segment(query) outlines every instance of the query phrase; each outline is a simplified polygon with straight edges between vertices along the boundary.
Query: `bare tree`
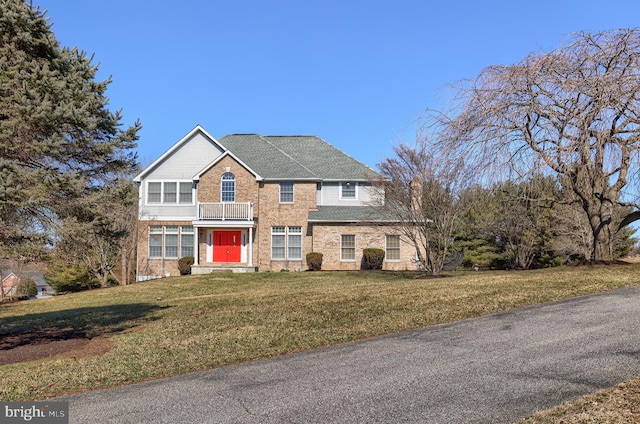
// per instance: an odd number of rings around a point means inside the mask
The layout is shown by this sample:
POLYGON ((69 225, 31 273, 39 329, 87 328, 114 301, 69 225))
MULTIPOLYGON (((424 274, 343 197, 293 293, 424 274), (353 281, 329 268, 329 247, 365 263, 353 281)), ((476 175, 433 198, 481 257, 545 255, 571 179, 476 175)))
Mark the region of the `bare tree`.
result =
POLYGON ((567 188, 578 198, 591 232, 590 260, 611 260, 613 256, 613 241, 617 230, 640 218, 633 195, 637 195, 640 145, 640 30, 628 29, 589 34, 577 34, 564 46, 548 53, 534 53, 513 66, 492 66, 484 69, 472 83, 458 86, 454 112, 451 116, 433 116, 443 130, 436 149, 445 149, 450 156, 461 157, 483 170, 485 176, 500 177, 528 176, 536 170, 556 174, 567 181, 567 188), (632 205, 636 211, 624 216, 614 214, 617 205, 632 205))
POLYGON ((377 166, 383 178, 371 182, 380 199, 375 202, 384 213, 398 223, 404 237, 416 247, 417 259, 426 271, 434 275, 440 274, 451 251, 454 233, 458 227, 462 211, 460 197, 462 192, 461 185, 465 180, 459 177, 460 168, 441 161, 431 152, 426 138, 420 136, 415 146, 400 145, 393 148, 396 157, 387 159, 377 166))

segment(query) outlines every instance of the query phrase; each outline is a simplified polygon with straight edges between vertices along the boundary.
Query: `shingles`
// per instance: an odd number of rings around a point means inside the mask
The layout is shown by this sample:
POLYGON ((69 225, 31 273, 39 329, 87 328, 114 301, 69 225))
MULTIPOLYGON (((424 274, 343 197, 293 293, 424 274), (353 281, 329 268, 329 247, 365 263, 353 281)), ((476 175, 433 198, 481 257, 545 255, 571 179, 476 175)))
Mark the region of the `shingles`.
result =
POLYGON ((268 143, 260 136, 256 134, 239 135, 227 135, 218 141, 248 166, 258 174, 265 178, 281 178, 285 179, 296 178, 315 178, 316 176, 288 157, 272 145, 268 143))
POLYGON ((236 134, 226 136, 219 140, 221 144, 227 148, 235 155, 258 174, 267 179, 306 179, 329 180, 365 180, 367 176, 373 174, 373 170, 316 136, 262 136, 255 134, 236 134))
POLYGON ((393 221, 391 217, 382 213, 373 207, 366 207, 348 206, 344 207, 338 206, 320 206, 315 210, 310 210, 308 214, 308 221, 311 222, 391 222, 393 221))
POLYGON ((264 138, 294 159, 298 163, 302 164, 306 168, 310 170, 323 179, 340 180, 365 180, 367 176, 373 173, 371 169, 320 138, 315 136, 272 136, 264 138))

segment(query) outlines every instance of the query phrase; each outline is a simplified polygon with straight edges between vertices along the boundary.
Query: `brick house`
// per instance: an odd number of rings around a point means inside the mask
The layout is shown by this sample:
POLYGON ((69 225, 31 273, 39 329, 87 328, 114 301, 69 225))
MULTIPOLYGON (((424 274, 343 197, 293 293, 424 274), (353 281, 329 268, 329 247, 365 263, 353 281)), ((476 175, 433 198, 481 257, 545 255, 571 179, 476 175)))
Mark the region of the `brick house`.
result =
POLYGON ((217 140, 198 125, 133 180, 139 184, 140 217, 137 266, 138 280, 178 275, 178 258, 186 256, 194 256, 193 274, 207 273, 217 270, 248 271, 282 270, 301 271, 308 269, 305 259, 307 252, 319 252, 323 254, 322 270, 354 270, 362 268, 362 249, 369 247, 386 249, 384 269, 416 270, 415 249, 400 237, 400 232, 371 206, 374 199, 370 178, 376 172, 316 136, 262 136, 254 134, 233 134, 217 140))
POLYGON ((0 294, 0 298, 11 297, 16 296, 18 286, 21 280, 14 272, 9 270, 6 275, 3 276, 0 281, 0 288, 1 292, 0 294))

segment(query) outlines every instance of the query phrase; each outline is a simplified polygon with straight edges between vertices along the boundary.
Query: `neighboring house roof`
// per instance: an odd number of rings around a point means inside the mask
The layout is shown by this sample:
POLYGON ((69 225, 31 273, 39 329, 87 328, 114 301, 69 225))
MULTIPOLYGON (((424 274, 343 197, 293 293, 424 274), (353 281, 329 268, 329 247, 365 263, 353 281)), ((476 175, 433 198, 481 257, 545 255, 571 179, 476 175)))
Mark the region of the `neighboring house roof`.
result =
POLYGON ((6 275, 2 279, 0 284, 0 288, 4 295, 14 295, 20 282, 20 278, 12 271, 8 270, 6 275))
POLYGON ((2 279, 1 281, 4 282, 9 279, 11 278, 16 279, 19 281, 19 277, 12 271, 10 270, 6 270, 6 274, 2 279))
POLYGON ((378 209, 373 207, 351 206, 318 206, 317 209, 310 210, 308 214, 308 221, 317 223, 328 222, 336 223, 343 222, 347 223, 356 222, 374 222, 385 223, 396 222, 391 215, 384 213, 378 209))

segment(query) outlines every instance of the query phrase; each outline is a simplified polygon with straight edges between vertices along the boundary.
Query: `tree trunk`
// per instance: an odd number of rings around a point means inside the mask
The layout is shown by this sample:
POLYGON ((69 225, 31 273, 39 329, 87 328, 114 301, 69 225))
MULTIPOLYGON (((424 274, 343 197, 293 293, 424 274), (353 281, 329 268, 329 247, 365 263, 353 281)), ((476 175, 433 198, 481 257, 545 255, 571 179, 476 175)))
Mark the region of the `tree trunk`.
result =
POLYGON ((592 202, 590 210, 586 211, 588 215, 593 235, 593 246, 591 256, 592 261, 613 261, 613 241, 615 233, 613 223, 613 210, 612 203, 605 200, 602 202, 592 202))

